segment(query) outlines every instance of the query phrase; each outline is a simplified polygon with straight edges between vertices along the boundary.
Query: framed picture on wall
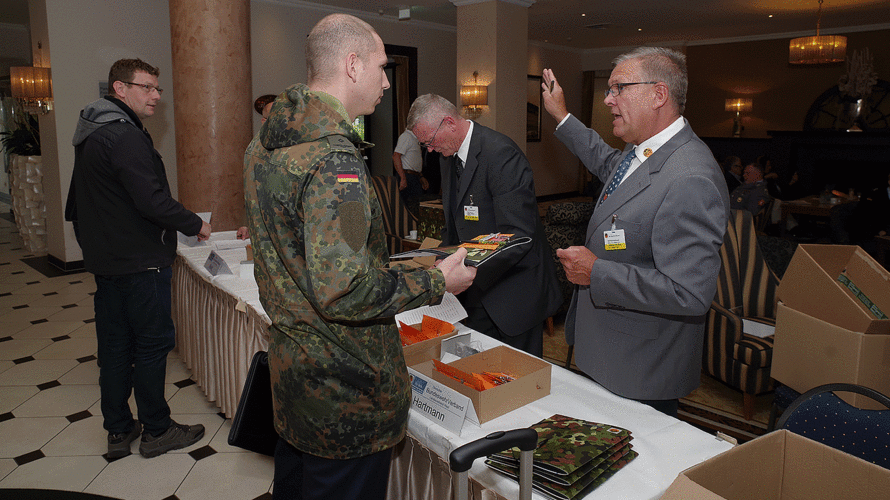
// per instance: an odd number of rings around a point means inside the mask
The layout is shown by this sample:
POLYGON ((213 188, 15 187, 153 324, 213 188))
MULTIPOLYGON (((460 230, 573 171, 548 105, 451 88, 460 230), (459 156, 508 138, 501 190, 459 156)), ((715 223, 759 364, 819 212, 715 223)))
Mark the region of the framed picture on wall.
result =
POLYGON ((527 78, 527 142, 536 142, 541 141, 541 122, 542 100, 542 91, 541 87, 542 81, 542 76, 528 75, 527 78))

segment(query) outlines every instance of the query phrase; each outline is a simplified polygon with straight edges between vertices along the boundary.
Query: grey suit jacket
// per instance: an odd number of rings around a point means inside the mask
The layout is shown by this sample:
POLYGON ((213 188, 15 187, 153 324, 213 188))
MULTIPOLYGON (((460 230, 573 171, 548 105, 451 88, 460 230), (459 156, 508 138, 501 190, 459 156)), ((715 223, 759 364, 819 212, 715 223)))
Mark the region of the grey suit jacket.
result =
MULTIPOLYGON (((633 399, 672 399, 684 396, 699 386, 705 318, 715 293, 721 263, 719 254, 729 215, 729 199, 723 175, 711 152, 686 123, 685 127, 647 159, 595 210, 588 225, 586 245, 598 258, 592 267, 590 287, 577 287, 567 316, 566 335, 568 342, 575 345, 576 364, 599 383, 616 394, 633 399), (616 229, 624 229, 627 247, 623 250, 605 250, 604 231, 611 229, 613 215, 616 229)), ((591 172, 607 185, 625 153, 609 146, 595 133, 572 116, 556 131, 556 136, 578 156, 591 172)))
POLYGON ((458 184, 454 176, 456 156, 442 158, 440 163, 445 217, 443 245, 454 245, 482 234, 499 232, 532 237, 532 243, 512 248, 508 253, 479 267, 473 284, 465 293, 462 300, 478 300, 499 329, 508 335, 517 335, 526 331, 556 312, 562 301, 554 265, 538 210, 531 167, 526 157, 514 142, 505 135, 475 123, 471 138, 467 161, 458 184), (466 217, 464 211, 466 206, 475 206, 478 210, 478 220, 466 217))

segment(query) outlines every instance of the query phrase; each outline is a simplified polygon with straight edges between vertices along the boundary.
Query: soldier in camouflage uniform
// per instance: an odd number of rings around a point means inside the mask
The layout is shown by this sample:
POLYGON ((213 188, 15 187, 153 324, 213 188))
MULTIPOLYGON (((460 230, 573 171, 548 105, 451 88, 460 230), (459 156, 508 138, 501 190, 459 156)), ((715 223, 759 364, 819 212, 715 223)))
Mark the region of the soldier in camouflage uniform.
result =
POLYGON ((272 321, 269 355, 276 429, 281 438, 276 451, 274 498, 384 498, 386 490, 391 448, 404 438, 411 395, 400 339, 392 316, 401 311, 438 302, 446 290, 458 294, 471 284, 476 271, 463 265, 465 250, 442 262, 437 268, 421 270, 390 269, 380 204, 357 146, 361 141, 351 124, 357 115, 371 114, 389 84, 383 70, 387 60, 382 41, 370 25, 351 16, 334 14, 317 23, 307 41, 308 85, 294 84, 276 99, 269 118, 246 150, 244 175, 246 208, 261 302, 272 321))
POLYGON ((744 183, 734 189, 730 196, 731 209, 736 209, 747 210, 756 216, 772 199, 769 193, 767 184, 763 177, 763 167, 756 163, 750 163, 745 168, 743 174, 744 183))

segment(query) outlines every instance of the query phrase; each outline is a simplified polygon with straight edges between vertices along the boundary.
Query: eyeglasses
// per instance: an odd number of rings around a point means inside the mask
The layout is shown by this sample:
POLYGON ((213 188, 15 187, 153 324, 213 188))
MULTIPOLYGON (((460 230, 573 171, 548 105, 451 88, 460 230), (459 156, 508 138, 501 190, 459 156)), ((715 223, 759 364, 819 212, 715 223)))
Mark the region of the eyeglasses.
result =
POLYGON ((443 117, 432 138, 427 142, 420 142, 419 144, 422 149, 427 149, 431 148, 439 129, 440 129, 442 124, 444 123, 445 117, 443 117))
POLYGON ((622 91, 626 87, 634 85, 645 84, 657 84, 657 81, 650 81, 646 82, 620 83, 613 84, 609 88, 605 90, 605 97, 609 97, 610 92, 612 96, 618 96, 622 91))
POLYGON ((132 82, 121 82, 128 85, 132 85, 142 87, 147 93, 151 93, 152 90, 156 90, 160 96, 163 94, 163 89, 159 87, 153 86, 148 84, 144 84, 132 82))

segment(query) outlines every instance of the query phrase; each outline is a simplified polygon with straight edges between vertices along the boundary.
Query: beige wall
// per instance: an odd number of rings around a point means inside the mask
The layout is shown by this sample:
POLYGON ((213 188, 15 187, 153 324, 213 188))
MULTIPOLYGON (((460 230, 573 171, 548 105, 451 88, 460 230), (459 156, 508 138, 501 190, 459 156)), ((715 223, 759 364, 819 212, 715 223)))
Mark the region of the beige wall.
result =
MULTIPOLYGON (((33 39, 42 37, 44 61, 51 62, 54 94, 54 110, 41 118, 42 153, 46 172, 44 178, 47 212, 48 249, 51 255, 65 262, 81 260, 82 254, 75 240, 71 224, 63 221, 63 209, 74 161, 74 150, 71 144, 79 112, 86 104, 99 98, 99 81, 106 81, 111 64, 118 59, 138 57, 160 68, 159 84, 162 88, 172 89, 169 16, 167 0, 142 0, 135 2, 112 0, 91 0, 87 9, 82 3, 68 0, 29 0, 33 39)), ((173 108, 169 100, 172 93, 168 91, 152 117, 145 124, 166 164, 171 187, 175 197, 177 184, 173 108)))
MULTIPOLYGON (((734 113, 725 111, 724 104, 726 98, 750 96, 753 100, 753 110, 741 119, 745 129, 741 137, 766 139, 768 130, 793 131, 802 130, 804 119, 811 105, 823 92, 836 85, 840 76, 846 72, 846 65, 842 63, 827 65, 788 65, 788 39, 771 40, 696 46, 689 46, 687 51, 690 76, 689 97, 686 114, 699 136, 730 137, 734 113)), ((848 32, 847 56, 853 55, 853 51, 868 47, 874 58, 875 69, 880 79, 890 80, 890 30, 848 32)))

